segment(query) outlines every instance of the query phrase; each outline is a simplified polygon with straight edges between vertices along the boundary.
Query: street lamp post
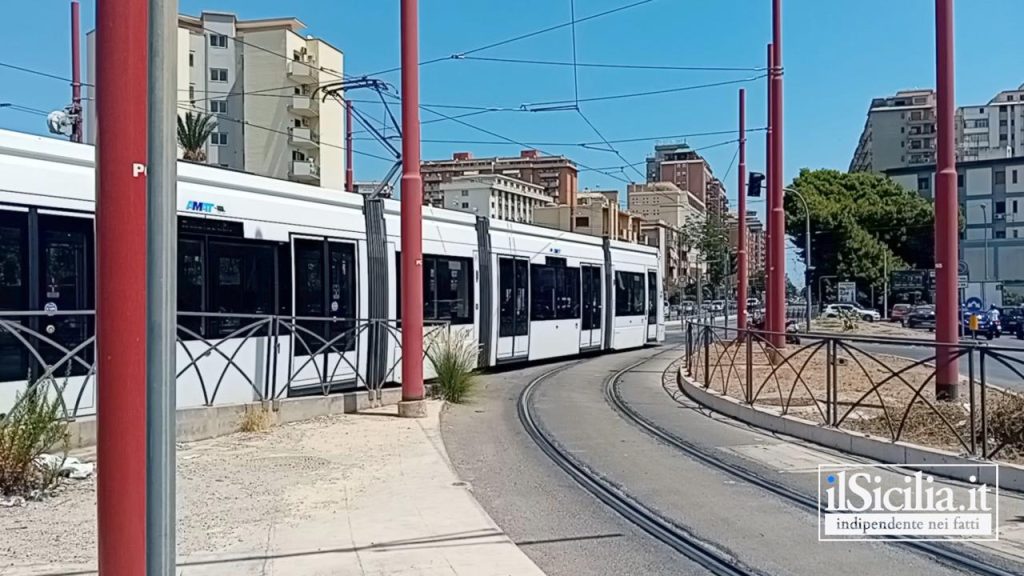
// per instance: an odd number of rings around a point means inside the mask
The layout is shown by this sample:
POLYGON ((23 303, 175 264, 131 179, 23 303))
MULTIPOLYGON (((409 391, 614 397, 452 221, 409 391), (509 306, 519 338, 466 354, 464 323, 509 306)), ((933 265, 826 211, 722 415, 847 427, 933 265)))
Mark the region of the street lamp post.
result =
POLYGON ((813 268, 811 256, 811 225, 809 208, 804 197, 796 190, 792 188, 784 188, 784 192, 793 193, 800 201, 803 207, 805 215, 805 288, 806 296, 805 300, 806 306, 806 328, 807 332, 811 332, 811 320, 812 302, 810 282, 809 282, 813 268))

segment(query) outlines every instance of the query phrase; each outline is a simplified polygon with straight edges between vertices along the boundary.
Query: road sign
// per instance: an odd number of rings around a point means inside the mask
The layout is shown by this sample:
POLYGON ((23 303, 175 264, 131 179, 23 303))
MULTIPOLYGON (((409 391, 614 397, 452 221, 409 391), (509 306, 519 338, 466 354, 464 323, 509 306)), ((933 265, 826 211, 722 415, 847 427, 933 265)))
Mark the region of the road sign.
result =
POLYGON ((852 303, 856 301, 856 282, 838 282, 838 298, 839 302, 843 302, 852 303))
POLYGON ((978 297, 970 297, 964 302, 964 306, 966 310, 973 313, 982 310, 983 306, 983 301, 978 297))
POLYGON ((958 289, 966 289, 968 282, 968 277, 965 273, 958 276, 958 289))

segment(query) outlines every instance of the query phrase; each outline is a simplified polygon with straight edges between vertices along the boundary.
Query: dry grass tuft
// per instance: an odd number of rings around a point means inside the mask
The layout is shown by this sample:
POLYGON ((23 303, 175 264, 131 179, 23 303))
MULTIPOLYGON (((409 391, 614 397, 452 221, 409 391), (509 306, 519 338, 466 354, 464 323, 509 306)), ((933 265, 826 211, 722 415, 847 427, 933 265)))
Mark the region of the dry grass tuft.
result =
POLYGON ((261 406, 248 408, 241 419, 239 430, 247 433, 266 432, 272 424, 270 411, 261 406))

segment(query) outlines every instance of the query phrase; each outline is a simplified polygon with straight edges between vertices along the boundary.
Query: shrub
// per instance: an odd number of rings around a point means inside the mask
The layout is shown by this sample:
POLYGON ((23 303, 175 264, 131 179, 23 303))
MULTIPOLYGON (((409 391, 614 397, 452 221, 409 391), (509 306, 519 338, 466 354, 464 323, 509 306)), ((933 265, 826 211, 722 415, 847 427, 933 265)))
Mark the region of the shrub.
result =
POLYGON ((988 410, 988 432, 993 443, 989 447, 994 448, 1005 443, 1005 446, 1001 452, 1002 456, 1011 457, 1024 454, 1024 396, 1012 393, 1000 394, 1000 399, 992 403, 988 410))
POLYGON ((47 490, 55 485, 63 462, 59 461, 56 466, 42 465, 36 461, 39 456, 56 445, 62 444, 62 454, 67 452, 68 432, 61 408, 63 386, 57 386, 53 379, 37 382, 35 387, 17 396, 14 408, 7 415, 0 415, 0 495, 23 495, 35 490, 47 490), (56 394, 47 393, 52 389, 56 394))
POLYGON ((451 403, 463 403, 471 393, 475 383, 473 371, 476 363, 477 349, 475 342, 466 339, 463 333, 446 329, 435 333, 426 350, 427 357, 433 365, 437 374, 436 382, 432 388, 433 395, 451 403))

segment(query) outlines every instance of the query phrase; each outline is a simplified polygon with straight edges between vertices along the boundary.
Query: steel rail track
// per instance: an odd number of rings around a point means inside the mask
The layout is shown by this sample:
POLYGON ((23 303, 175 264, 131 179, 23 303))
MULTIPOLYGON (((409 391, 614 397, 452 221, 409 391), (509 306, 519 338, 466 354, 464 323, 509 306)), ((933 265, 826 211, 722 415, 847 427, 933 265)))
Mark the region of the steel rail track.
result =
MULTIPOLYGON (((580 363, 576 362, 549 370, 532 380, 519 395, 517 406, 518 416, 527 433, 547 456, 582 487, 611 509, 655 538, 716 576, 751 576, 761 574, 743 565, 739 560, 666 519, 642 504, 571 456, 563 449, 544 431, 534 413, 533 395, 542 382, 559 373, 580 363)), ((639 366, 650 358, 635 363, 632 367, 639 366)))
MULTIPOLYGON (((818 513, 818 503, 815 499, 785 485, 765 477, 746 468, 724 461, 709 451, 666 430, 640 414, 621 397, 619 386, 624 375, 652 359, 679 348, 675 347, 664 351, 640 362, 621 369, 605 380, 604 392, 606 400, 618 415, 658 440, 675 448, 692 459, 725 473, 735 478, 770 492, 800 507, 818 513)), ((892 542, 928 556, 954 568, 985 576, 1016 576, 1021 573, 1007 570, 976 557, 952 549, 947 546, 933 542, 897 541, 892 542)), ((672 362, 662 373, 663 380, 676 363, 672 362)), ((889 538, 879 538, 881 542, 889 538)))

